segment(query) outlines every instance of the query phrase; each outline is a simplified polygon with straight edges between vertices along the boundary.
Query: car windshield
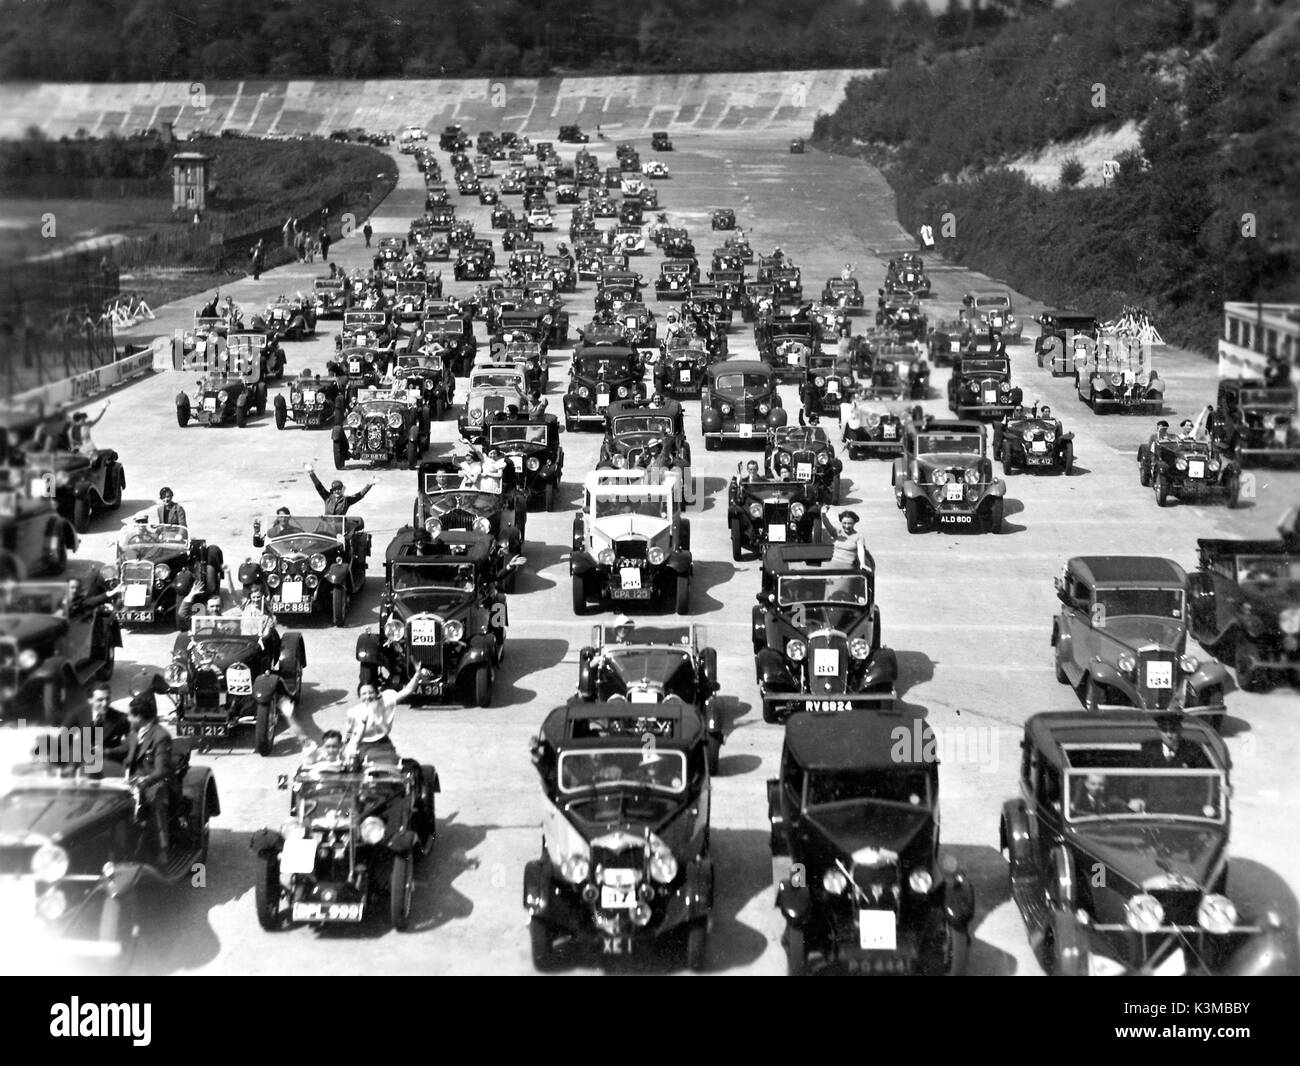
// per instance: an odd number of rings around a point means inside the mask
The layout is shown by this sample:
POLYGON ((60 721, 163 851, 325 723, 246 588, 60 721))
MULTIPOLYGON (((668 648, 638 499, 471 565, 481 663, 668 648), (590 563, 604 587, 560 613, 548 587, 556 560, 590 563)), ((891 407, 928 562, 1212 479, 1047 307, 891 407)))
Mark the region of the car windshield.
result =
MULTIPOLYGON (((243 617, 234 616, 199 615, 191 618, 191 636, 198 638, 221 639, 241 639, 249 633, 243 617)), ((260 634, 260 626, 251 633, 255 636, 260 634)))
POLYGON ((1103 610, 1105 618, 1112 619, 1117 617, 1134 616, 1181 619, 1183 615, 1183 590, 1174 588, 1099 588, 1094 591, 1094 613, 1099 605, 1103 610))
MULTIPOLYGON (((344 516, 319 516, 277 515, 267 530, 267 538, 274 539, 289 537, 312 536, 334 538, 344 534, 346 520, 344 516)), ((283 547, 277 544, 277 548, 283 547)))
POLYGON ((653 433, 665 436, 672 435, 672 420, 666 416, 631 415, 618 417, 614 421, 614 435, 653 433))
POLYGON ((917 444, 917 454, 953 453, 958 454, 981 454, 982 437, 977 435, 937 434, 919 434, 917 444))
POLYGON ((547 444, 547 425, 531 424, 521 424, 511 425, 493 425, 488 427, 489 442, 493 444, 508 444, 517 442, 543 445, 547 444))
POLYGON ((1274 407, 1292 409, 1296 406, 1296 395, 1291 389, 1242 389, 1240 395, 1240 401, 1243 406, 1250 407, 1274 407))
POLYGON ((1226 817, 1226 796, 1222 774, 1216 770, 1161 769, 1153 771, 1115 768, 1103 773, 1088 769, 1068 770, 1066 776, 1069 819, 1076 820, 1150 819, 1157 818, 1204 821, 1222 823, 1226 817))
POLYGON ((68 586, 62 583, 0 584, 0 612, 8 614, 44 614, 53 616, 61 613, 68 594, 68 586))
POLYGON ((868 602, 868 593, 865 575, 860 575, 797 575, 778 578, 778 602, 784 605, 798 603, 841 603, 865 606, 868 602))
POLYGON ((1242 555, 1236 557, 1237 581, 1242 584, 1270 585, 1283 582, 1300 582, 1300 555, 1242 555))
POLYGON ((345 327, 382 327, 386 321, 386 314, 382 312, 347 312, 345 316, 345 327))
POLYGON ((976 298, 975 303, 978 308, 1006 308, 1010 306, 1010 301, 1008 297, 1004 295, 993 295, 989 296, 980 296, 976 298))
POLYGON ((153 525, 137 524, 123 530, 120 535, 119 543, 122 547, 151 546, 162 544, 184 546, 188 545, 189 535, 186 527, 179 525, 153 525))
POLYGON ((811 772, 807 779, 805 801, 806 807, 811 808, 866 800, 927 810, 931 805, 928 773, 924 770, 902 771, 873 770, 844 770, 811 772))
POLYGON ((765 389, 770 388, 771 380, 767 375, 759 373, 728 373, 718 375, 715 380, 715 388, 722 390, 765 389))
POLYGON ((438 588, 471 591, 475 586, 475 568, 473 564, 464 562, 441 562, 421 561, 420 563, 407 565, 395 564, 392 571, 392 585, 395 592, 407 591, 423 588, 438 588))
POLYGON ((522 389, 522 375, 503 373, 498 374, 475 374, 471 381, 471 388, 513 388, 522 389))
POLYGON ((824 444, 828 442, 825 430, 819 427, 786 427, 777 431, 774 437, 774 442, 777 447, 795 448, 812 444, 824 444))
POLYGON ((1009 362, 1002 360, 972 360, 968 359, 962 361, 961 368, 962 373, 967 375, 976 374, 1009 374, 1009 362))
POLYGON ((630 371, 628 357, 613 357, 606 355, 594 355, 583 357, 580 361, 580 372, 587 376, 598 376, 627 375, 630 371))
POLYGON ((675 794, 684 793, 686 785, 686 766, 685 753, 678 751, 638 747, 629 749, 612 749, 561 752, 558 762, 559 787, 562 794, 589 790, 640 788, 675 794))
POLYGON ((642 515, 661 520, 669 520, 669 502, 665 495, 642 495, 622 493, 596 495, 594 502, 596 519, 628 515, 642 515))

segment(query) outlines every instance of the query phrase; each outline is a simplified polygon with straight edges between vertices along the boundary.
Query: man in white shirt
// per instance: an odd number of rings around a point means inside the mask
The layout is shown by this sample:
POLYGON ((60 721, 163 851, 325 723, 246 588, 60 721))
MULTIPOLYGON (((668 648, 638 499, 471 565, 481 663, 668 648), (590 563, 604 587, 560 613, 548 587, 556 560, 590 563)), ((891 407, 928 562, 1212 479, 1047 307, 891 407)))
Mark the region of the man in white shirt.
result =
POLYGON ((398 764, 398 756, 389 736, 393 723, 397 705, 409 699, 421 681, 431 675, 427 668, 415 673, 401 690, 379 689, 375 682, 362 682, 358 687, 359 702, 347 711, 345 753, 350 756, 359 754, 365 762, 398 764))

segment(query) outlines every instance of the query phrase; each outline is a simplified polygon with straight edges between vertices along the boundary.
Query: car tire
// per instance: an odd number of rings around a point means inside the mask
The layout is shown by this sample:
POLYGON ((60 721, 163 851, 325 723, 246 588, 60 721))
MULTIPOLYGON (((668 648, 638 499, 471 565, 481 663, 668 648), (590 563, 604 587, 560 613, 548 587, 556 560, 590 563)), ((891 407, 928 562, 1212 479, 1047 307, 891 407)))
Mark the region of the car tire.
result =
POLYGON ((284 430, 287 422, 287 406, 283 396, 277 395, 274 402, 274 413, 275 423, 277 430, 284 430))
POLYGON ((1235 509, 1239 507, 1241 502, 1240 492, 1241 488, 1239 472, 1234 469, 1228 473, 1225 478, 1226 504, 1229 509, 1235 509))
POLYGON ((1238 687, 1246 692, 1260 692, 1266 687, 1262 682, 1265 673, 1255 665, 1259 651, 1258 645, 1248 639, 1242 638, 1236 641, 1233 657, 1238 687))
POLYGON ((182 395, 177 402, 176 409, 176 413, 178 425, 182 428, 186 427, 190 419, 191 412, 189 400, 187 396, 182 395))
POLYGON ((708 932, 708 917, 700 917, 691 921, 687 927, 685 957, 686 967, 693 972, 701 972, 704 968, 707 950, 708 932))
POLYGON ((985 531, 994 534, 1000 534, 1003 528, 1004 508, 1004 502, 1003 498, 997 498, 993 502, 989 510, 985 526, 985 531))
POLYGON ((923 527, 920 515, 920 504, 915 498, 906 498, 904 502, 907 530, 910 534, 920 533, 923 527))
POLYGON ((1066 441, 1062 448, 1062 466, 1065 476, 1072 476, 1074 465, 1074 454, 1072 441, 1066 441))
POLYGON ((1067 674, 1063 667, 1060 655, 1054 651, 1053 657, 1054 663, 1054 671, 1057 682, 1063 684, 1069 684, 1069 679, 1067 674))
POLYGON ((473 681, 473 689, 474 705, 481 708, 487 707, 491 704, 492 688, 492 677, 491 666, 487 664, 481 664, 474 670, 473 681))
POLYGON ((331 597, 332 619, 333 625, 340 628, 346 625, 346 619, 349 597, 347 589, 341 585, 337 585, 333 588, 331 597))
POLYGON ((707 763, 710 776, 717 776, 720 762, 720 751, 722 742, 720 737, 710 736, 707 743, 707 763))
POLYGON ((345 442, 341 440, 333 440, 333 457, 334 465, 336 470, 343 470, 345 466, 347 457, 347 447, 345 442))
POLYGON ((546 512, 553 512, 555 504, 556 488, 555 483, 548 483, 545 487, 543 492, 544 508, 546 512))
POLYGON ((274 745, 276 718, 276 712, 273 700, 257 702, 256 709, 254 747, 257 753, 264 757, 270 754, 274 745))
POLYGON ((1168 504, 1169 486, 1167 478, 1163 472, 1156 473, 1154 481, 1154 488, 1157 505, 1165 508, 1168 504))
POLYGON ((583 577, 575 575, 572 579, 572 604, 575 615, 581 616, 587 612, 587 605, 586 584, 583 577))
POLYGON ((100 501, 104 508, 111 510, 119 509, 123 500, 123 492, 125 479, 123 469, 119 463, 110 464, 105 476, 105 494, 100 501))
POLYGON ((238 428, 242 428, 246 426, 248 415, 248 407, 245 393, 236 404, 235 411, 235 423, 238 428))
POLYGON ((406 464, 408 469, 414 470, 418 465, 421 452, 419 445, 416 441, 409 441, 406 450, 406 464))
POLYGON ((77 533, 84 534, 89 527, 91 511, 89 500, 85 497, 80 497, 75 500, 73 509, 72 522, 77 533))
POLYGON ((412 897, 414 888, 414 873, 411 855, 395 855, 393 859, 389 885, 390 903, 390 918, 393 928, 401 933, 409 930, 412 897))
POLYGON ((808 967, 808 956, 805 937, 803 930, 793 926, 788 926, 786 936, 787 975, 793 977, 806 975, 808 967))
POLYGON ((680 615, 690 615, 690 580, 689 575, 680 574, 676 576, 675 589, 675 612, 680 615))
POLYGON ((280 909, 281 889, 279 858, 277 854, 266 854, 259 857, 260 866, 254 888, 255 892, 254 900, 259 926, 266 931, 274 931, 282 928, 280 909))
POLYGON ((1083 700, 1084 709, 1090 714, 1099 713, 1104 698, 1103 687, 1090 674, 1085 678, 1083 700))
POLYGON ((733 522, 730 526, 730 534, 732 554, 733 561, 740 561, 743 553, 743 548, 741 534, 738 523, 733 522))
POLYGON ((259 416, 264 416, 266 412, 267 400, 267 387, 264 381, 256 386, 256 414, 259 416))
POLYGON ((552 942, 550 930, 544 920, 539 917, 533 916, 529 923, 530 945, 533 964, 538 971, 544 973, 554 971, 556 963, 556 955, 552 942))

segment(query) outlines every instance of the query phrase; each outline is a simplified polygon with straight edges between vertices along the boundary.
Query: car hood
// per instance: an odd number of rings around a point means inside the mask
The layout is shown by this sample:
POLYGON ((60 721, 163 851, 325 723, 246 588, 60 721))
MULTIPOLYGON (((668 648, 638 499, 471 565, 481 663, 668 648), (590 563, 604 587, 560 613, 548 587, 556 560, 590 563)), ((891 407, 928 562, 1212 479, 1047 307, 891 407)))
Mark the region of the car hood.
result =
POLYGON ((900 856, 932 823, 931 811, 868 801, 851 801, 807 808, 803 819, 820 834, 824 840, 848 860, 864 849, 886 849, 900 856))
POLYGON ((1185 644, 1185 631, 1183 623, 1178 620, 1141 616, 1125 617, 1108 617, 1103 631, 1114 639, 1135 649, 1152 643, 1164 648, 1179 649, 1185 644))
POLYGON ((628 686, 648 685, 662 687, 672 680, 688 661, 679 650, 658 649, 651 647, 632 647, 606 653, 606 662, 622 682, 628 686))
POLYGON ((9 614, 0 616, 0 638, 11 638, 21 645, 60 635, 67 630, 68 626, 64 620, 41 614, 9 614))
POLYGON ((1124 818, 1116 821, 1083 822, 1075 827, 1078 839, 1105 868, 1139 887, 1158 878, 1184 883, 1168 884, 1164 887, 1196 887, 1207 891, 1225 843, 1226 833, 1224 827, 1141 819, 1124 818))
POLYGON ((0 846, 17 846, 37 844, 43 839, 57 842, 65 840, 113 815, 129 811, 132 803, 130 793, 108 789, 61 787, 44 789, 19 787, 7 792, 0 800, 0 846))
POLYGON ((473 601, 473 593, 452 589, 438 589, 413 592, 397 592, 394 596, 394 609, 396 617, 404 622, 414 615, 423 614, 436 615, 446 620, 461 613, 473 601))
POLYGON ((921 472, 927 479, 937 470, 954 471, 963 472, 968 469, 979 467, 981 456, 973 454, 945 453, 931 453, 917 458, 918 466, 921 472))
POLYGON ((668 521, 647 515, 629 514, 604 517, 594 520, 594 531, 596 535, 611 539, 618 539, 629 536, 636 536, 652 539, 663 534, 671 526, 668 521))

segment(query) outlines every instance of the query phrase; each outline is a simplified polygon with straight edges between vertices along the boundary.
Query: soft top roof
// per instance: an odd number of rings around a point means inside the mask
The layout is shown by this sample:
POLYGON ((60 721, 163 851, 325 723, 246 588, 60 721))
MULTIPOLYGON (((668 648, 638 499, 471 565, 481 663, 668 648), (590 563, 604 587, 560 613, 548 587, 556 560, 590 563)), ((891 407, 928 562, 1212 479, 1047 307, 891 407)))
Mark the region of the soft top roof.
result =
POLYGON ((1186 574, 1181 566, 1170 560, 1156 556, 1076 556, 1069 561, 1069 568, 1083 580, 1095 586, 1127 586, 1139 583, 1146 585, 1162 585, 1181 588, 1186 587, 1186 574))
POLYGON ((428 562, 443 561, 480 562, 487 559, 494 543, 491 534, 470 530, 445 530, 432 538, 411 530, 399 531, 387 560, 396 563, 428 562))
POLYGON ((729 359, 721 362, 711 364, 707 369, 709 374, 715 377, 724 374, 758 374, 767 377, 774 377, 774 371, 770 364, 759 360, 729 359))
POLYGON ((792 715, 786 725, 785 748, 789 757, 809 771, 868 770, 891 771, 912 767, 937 766, 937 755, 930 761, 921 761, 926 754, 937 751, 933 733, 920 711, 893 711, 885 712, 852 711, 826 715, 805 712, 792 715))
POLYGON ((820 574, 863 573, 856 566, 844 565, 830 565, 834 550, 832 545, 799 544, 771 544, 765 550, 762 568, 774 574, 816 573, 820 574))
MULTIPOLYGON (((1064 766, 1069 756, 1062 746, 1079 747, 1114 745, 1139 745, 1145 742, 1158 742, 1160 737, 1154 716, 1137 711, 1125 710, 1091 713, 1073 710, 1042 712, 1032 715, 1025 723, 1025 737, 1055 762, 1064 766)), ((1205 720, 1186 715, 1181 717, 1181 733, 1183 740, 1207 749, 1216 765, 1225 770, 1230 768, 1231 762, 1226 743, 1205 720)))
POLYGON ((624 701, 593 703, 572 702, 551 711, 543 722, 541 733, 547 743, 559 749, 641 746, 641 731, 633 728, 632 723, 651 718, 666 726, 666 731, 653 733, 656 747, 688 750, 703 738, 703 727, 698 711, 675 698, 657 704, 634 704, 624 701), (628 722, 627 730, 605 736, 591 736, 588 732, 593 722, 611 719, 628 722))

